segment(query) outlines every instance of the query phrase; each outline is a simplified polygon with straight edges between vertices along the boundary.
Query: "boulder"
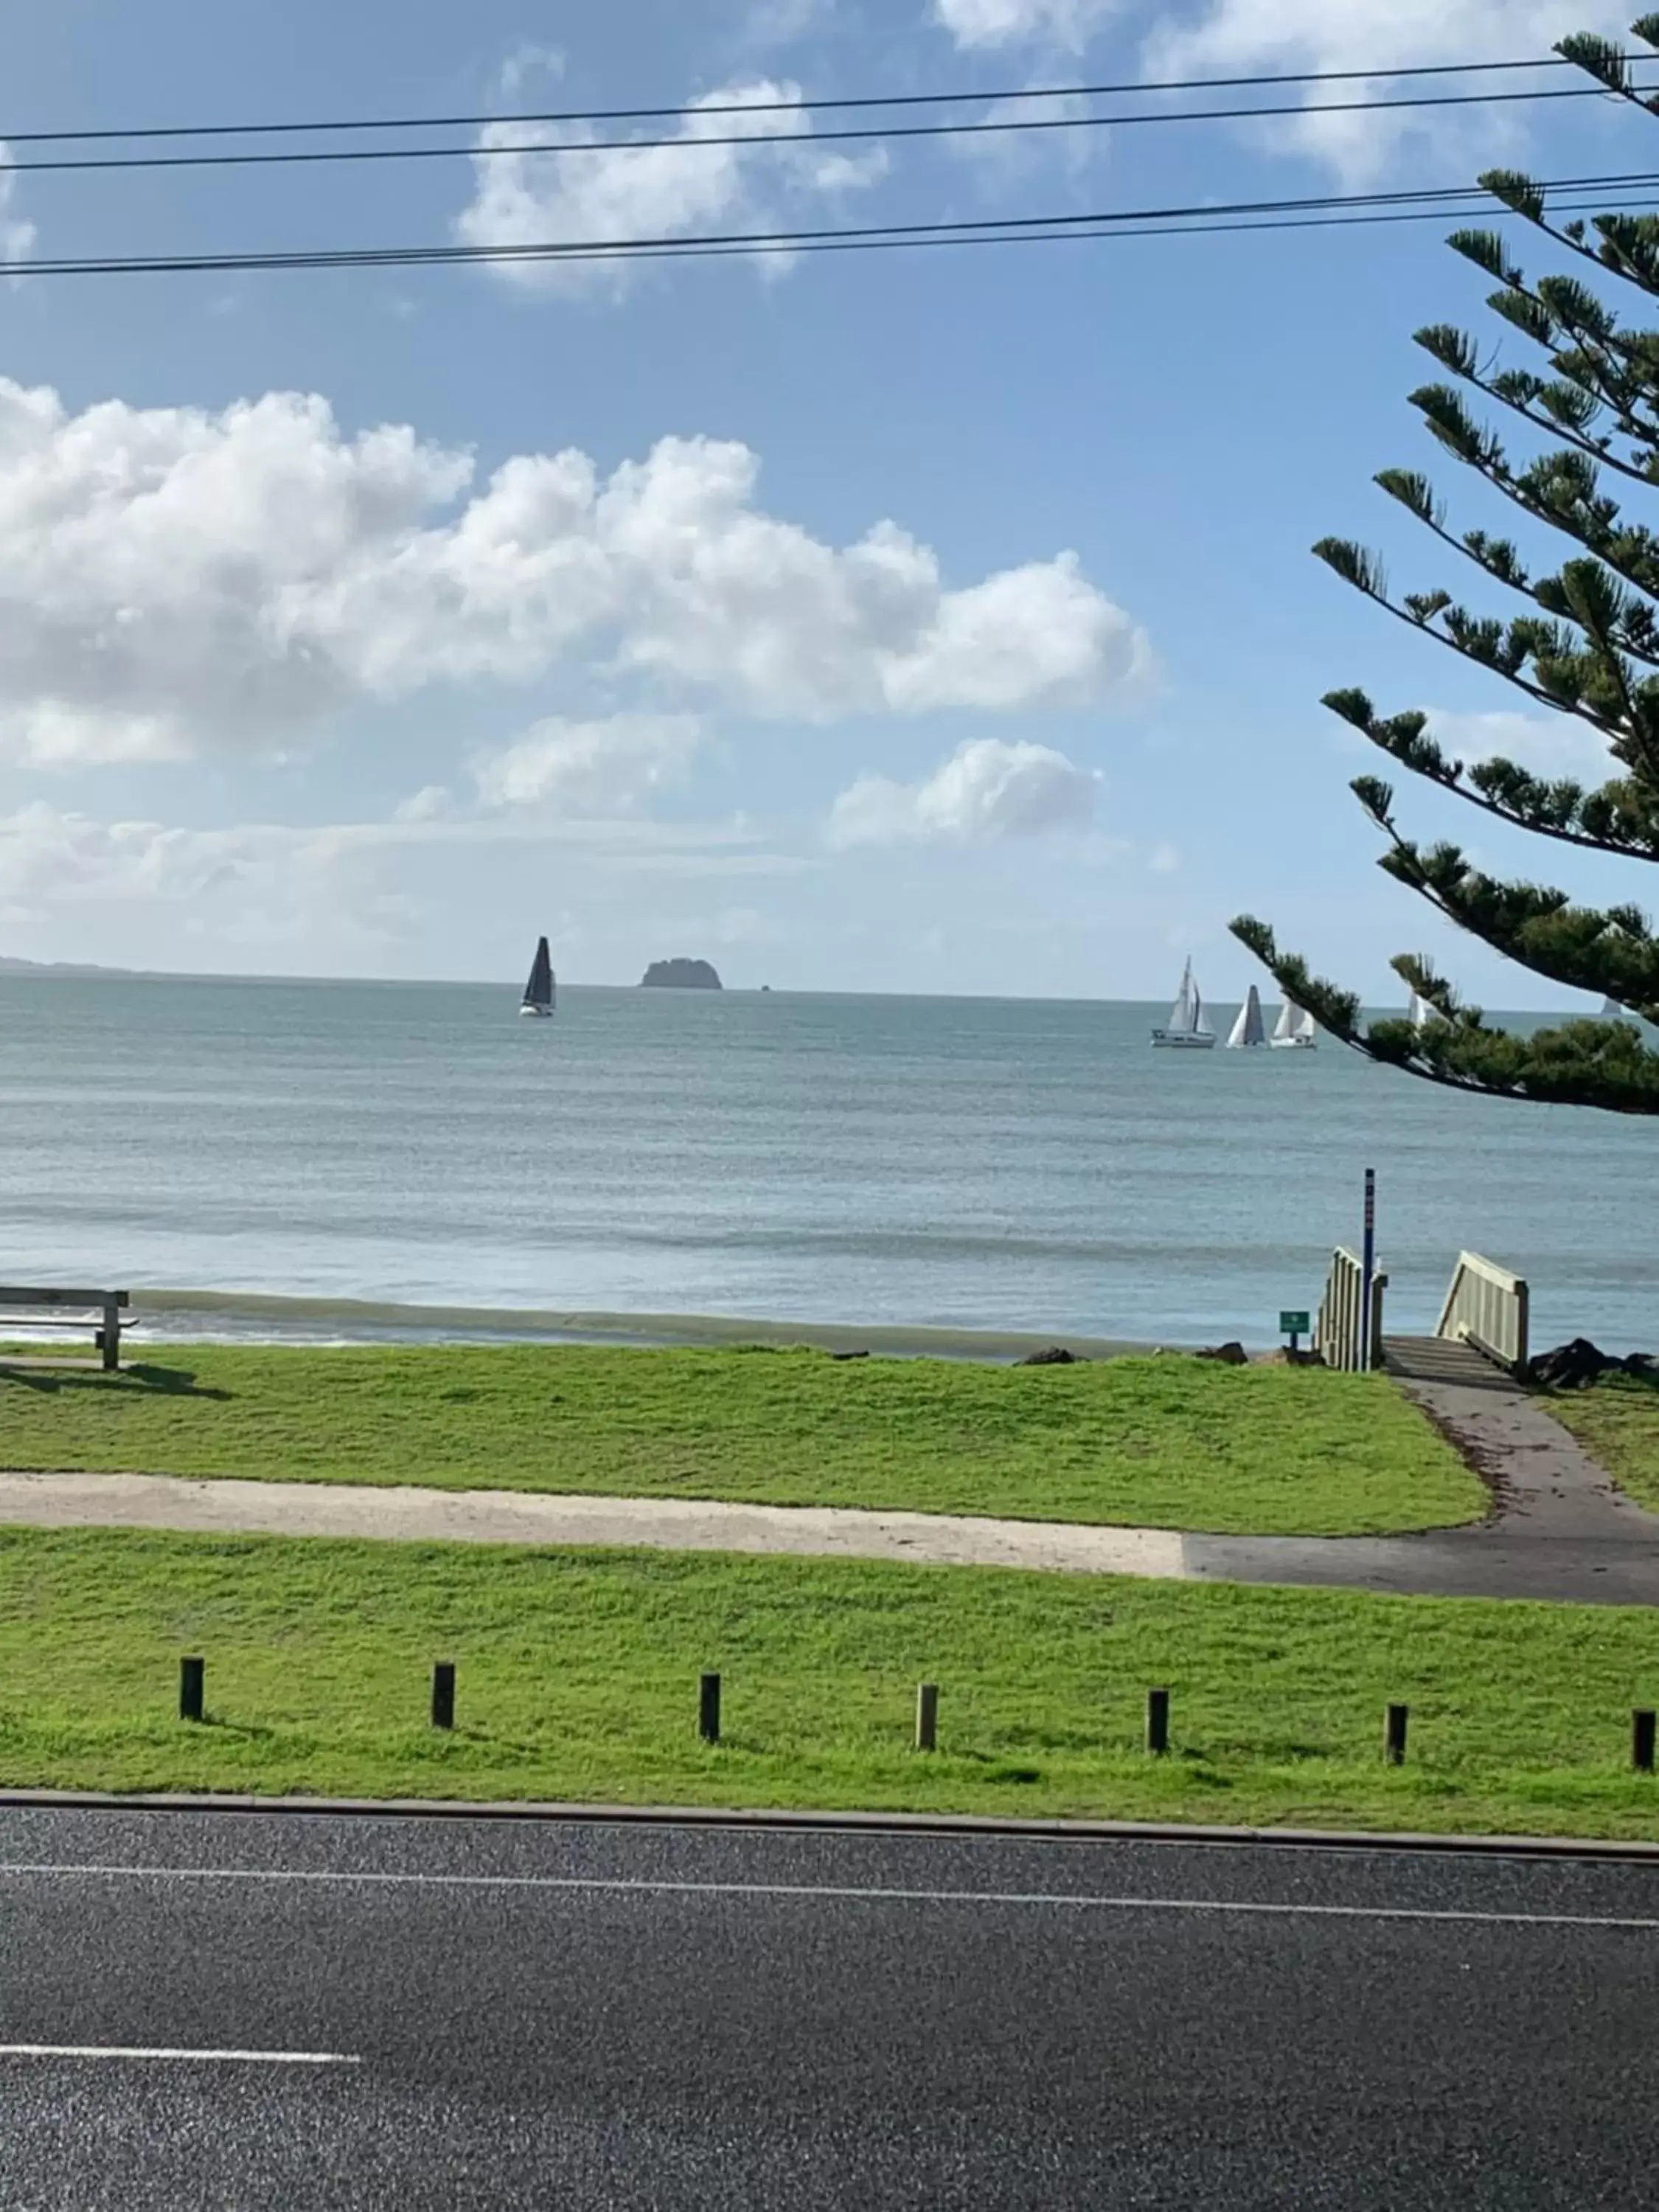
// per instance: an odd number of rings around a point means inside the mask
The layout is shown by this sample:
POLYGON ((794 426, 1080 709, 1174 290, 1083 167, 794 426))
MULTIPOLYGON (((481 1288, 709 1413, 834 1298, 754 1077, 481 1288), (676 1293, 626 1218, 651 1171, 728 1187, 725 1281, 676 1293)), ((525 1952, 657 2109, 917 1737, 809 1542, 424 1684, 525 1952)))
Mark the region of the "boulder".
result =
POLYGON ((1589 1340, 1578 1338, 1534 1358, 1528 1364, 1527 1379, 1536 1385, 1553 1389, 1581 1389, 1596 1382, 1608 1370, 1623 1368, 1623 1362, 1603 1353, 1589 1340))
POLYGON ((1078 1364, 1076 1355, 1067 1349, 1059 1346, 1052 1346, 1031 1352, 1015 1363, 1018 1366, 1032 1367, 1078 1364))
POLYGON ((1243 1345, 1236 1340, 1231 1340, 1220 1346, 1200 1350, 1196 1355, 1200 1358, 1237 1366, 1249 1364, 1249 1355, 1243 1345))
POLYGON ((1638 1353, 1625 1358, 1607 1354, 1589 1340, 1580 1338, 1535 1357, 1528 1363, 1525 1380, 1536 1386, 1557 1389, 1583 1389, 1593 1384, 1609 1373, 1626 1374, 1650 1380, 1654 1378, 1656 1365, 1652 1355, 1638 1353))

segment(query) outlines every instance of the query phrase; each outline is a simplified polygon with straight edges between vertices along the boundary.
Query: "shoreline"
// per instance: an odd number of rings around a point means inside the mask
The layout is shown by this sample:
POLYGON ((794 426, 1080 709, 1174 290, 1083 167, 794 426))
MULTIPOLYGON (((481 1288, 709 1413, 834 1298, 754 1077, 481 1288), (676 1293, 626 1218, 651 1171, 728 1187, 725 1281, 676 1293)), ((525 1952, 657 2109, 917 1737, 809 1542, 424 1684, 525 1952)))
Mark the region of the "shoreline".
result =
MULTIPOLYGON (((252 1292, 132 1289, 130 1313, 133 1351, 148 1343, 216 1342, 283 1346, 539 1342, 556 1344, 721 1349, 750 1346, 981 1362, 1018 1358, 1056 1346, 1089 1360, 1146 1353, 1160 1348, 1149 1340, 1106 1337, 1062 1329, 1017 1330, 781 1319, 732 1315, 684 1315, 436 1305, 346 1298, 292 1297, 252 1292)), ((1194 1352, 1199 1345, 1169 1342, 1170 1351, 1194 1352)), ((64 1331, 65 1341, 84 1332, 64 1331)))

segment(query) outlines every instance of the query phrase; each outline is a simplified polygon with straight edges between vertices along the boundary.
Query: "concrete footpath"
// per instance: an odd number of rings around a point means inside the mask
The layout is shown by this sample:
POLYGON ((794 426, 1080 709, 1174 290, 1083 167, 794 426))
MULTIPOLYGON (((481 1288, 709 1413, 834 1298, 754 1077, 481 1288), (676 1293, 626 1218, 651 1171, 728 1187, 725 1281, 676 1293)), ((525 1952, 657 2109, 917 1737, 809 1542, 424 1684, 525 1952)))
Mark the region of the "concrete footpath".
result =
POLYGON ((115 1474, 0 1473, 0 1523, 501 1544, 592 1546, 877 1559, 1188 1580, 1320 1586, 1398 1593, 1659 1605, 1659 1517, 1633 1504, 1537 1401, 1461 1346, 1396 1340, 1389 1349, 1395 1378, 1479 1468, 1492 1492, 1492 1513, 1479 1525, 1390 1537, 1310 1538, 1184 1534, 1169 1530, 660 1498, 625 1498, 115 1474))

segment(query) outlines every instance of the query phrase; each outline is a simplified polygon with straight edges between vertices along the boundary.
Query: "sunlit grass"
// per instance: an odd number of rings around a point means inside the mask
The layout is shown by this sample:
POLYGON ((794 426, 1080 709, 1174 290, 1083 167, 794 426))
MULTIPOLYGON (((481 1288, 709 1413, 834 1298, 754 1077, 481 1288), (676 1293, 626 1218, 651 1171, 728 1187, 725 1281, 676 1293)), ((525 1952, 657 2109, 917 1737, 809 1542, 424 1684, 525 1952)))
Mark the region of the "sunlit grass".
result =
POLYGON ((1636 1376, 1610 1376, 1590 1389, 1550 1393, 1547 1402, 1550 1413, 1572 1433, 1632 1498, 1650 1509, 1659 1512, 1659 1387, 1636 1376))
POLYGON ((520 1346, 335 1349, 174 1346, 124 1373, 0 1369, 0 1464, 32 1469, 125 1471, 842 1505, 1246 1533, 1383 1533, 1470 1521, 1486 1510, 1482 1488, 1425 1419, 1383 1379, 1291 1368, 1231 1369, 1174 1355, 1035 1369, 887 1358, 841 1362, 819 1352, 520 1346))
POLYGON ((1630 1708, 1659 1703, 1659 1648, 1650 1613, 777 1559, 0 1530, 0 1780, 4 1785, 920 1810, 1659 1837, 1659 1788, 1627 1770, 1630 1708), (1154 1762, 1139 1747, 1146 1688, 1172 1691, 1173 1755, 1154 1762), (927 1758, 909 1748, 915 1684, 924 1678, 941 1686, 939 1753, 927 1758), (206 1658, 208 1726, 177 1720, 178 1660, 185 1652, 206 1658), (444 1735, 426 1725, 431 1662, 458 1665, 457 1730, 444 1735), (705 1747, 696 1735, 697 1675, 722 1673, 726 1741, 705 1747), (1392 1698, 1412 1707, 1410 1759, 1396 1772, 1381 1761, 1382 1707, 1392 1698))

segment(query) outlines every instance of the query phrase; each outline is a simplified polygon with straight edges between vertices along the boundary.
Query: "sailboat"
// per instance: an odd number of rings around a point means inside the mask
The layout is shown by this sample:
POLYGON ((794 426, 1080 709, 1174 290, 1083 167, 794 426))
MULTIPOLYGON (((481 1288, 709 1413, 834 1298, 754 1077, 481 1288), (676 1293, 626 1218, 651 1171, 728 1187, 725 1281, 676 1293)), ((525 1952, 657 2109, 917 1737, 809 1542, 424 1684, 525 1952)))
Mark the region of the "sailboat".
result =
POLYGON ((544 935, 539 939, 520 1012, 522 1017, 544 1018, 553 1016, 556 1000, 556 987, 550 960, 549 940, 544 935))
POLYGON ((1180 992, 1167 1026, 1152 1030, 1152 1041, 1154 1047, 1190 1049, 1212 1049, 1217 1041, 1215 1032, 1204 1025, 1204 1007, 1189 958, 1187 962, 1180 992))
POLYGON ((1286 1000, 1282 1006, 1269 1043, 1273 1049, 1316 1049, 1317 1040, 1316 1024, 1311 1014, 1286 1000))
POLYGON ((1431 1004, 1413 990, 1409 1008, 1409 1018, 1413 1028, 1420 1031, 1429 1022, 1441 1018, 1438 1010, 1431 1004))
POLYGON ((1622 1020, 1626 1018, 1626 1010, 1607 997, 1603 1002, 1599 1018, 1605 1020, 1622 1020))
POLYGON ((1229 1049, 1261 1047, 1267 1042, 1257 987, 1252 985, 1227 1041, 1229 1049))

